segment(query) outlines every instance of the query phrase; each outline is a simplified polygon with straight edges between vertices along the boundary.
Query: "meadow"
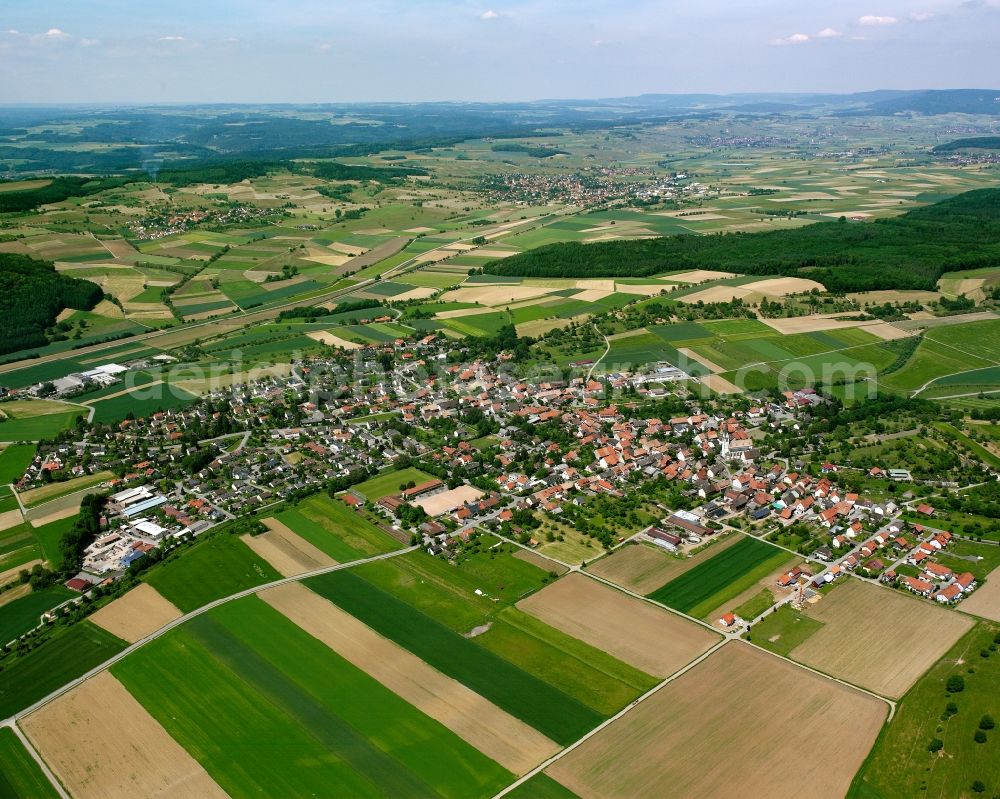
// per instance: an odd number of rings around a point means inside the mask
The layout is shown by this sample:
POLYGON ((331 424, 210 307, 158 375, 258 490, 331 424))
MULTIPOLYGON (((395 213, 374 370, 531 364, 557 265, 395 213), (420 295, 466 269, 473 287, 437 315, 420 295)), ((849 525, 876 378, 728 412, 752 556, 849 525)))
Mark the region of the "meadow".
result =
POLYGON ((0 795, 9 799, 58 799, 59 794, 44 775, 40 768, 11 729, 3 727, 0 731, 0 795))
POLYGON ((216 599, 259 585, 280 579, 280 574, 265 560, 254 553, 238 538, 223 531, 211 535, 177 557, 148 572, 143 579, 152 586, 166 599, 185 613, 196 609, 216 599))
POLYGON ((165 728, 201 763, 222 788, 232 795, 313 795, 474 797, 491 795, 511 780, 511 775, 435 721, 427 717, 254 596, 201 615, 113 667, 112 672, 165 728))
POLYGON ((739 595, 763 577, 793 557, 785 551, 757 539, 747 537, 695 566, 648 595, 649 598, 692 616, 700 618, 739 595))
POLYGON ((59 629, 47 640, 36 648, 14 659, 0 674, 0 717, 6 718, 24 709, 60 687, 90 670, 125 648, 125 642, 86 621, 82 621, 69 627, 59 629))

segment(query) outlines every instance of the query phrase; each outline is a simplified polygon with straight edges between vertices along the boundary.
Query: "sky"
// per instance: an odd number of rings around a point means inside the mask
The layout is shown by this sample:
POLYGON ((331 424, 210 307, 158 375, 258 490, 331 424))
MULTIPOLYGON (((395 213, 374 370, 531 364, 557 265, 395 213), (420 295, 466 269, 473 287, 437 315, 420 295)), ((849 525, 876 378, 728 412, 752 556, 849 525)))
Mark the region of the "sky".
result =
POLYGON ((531 0, 36 0, 0 0, 0 103, 338 102, 460 100, 495 101, 629 96, 645 93, 791 91, 848 92, 887 88, 995 88, 1000 82, 1000 0, 531 0))

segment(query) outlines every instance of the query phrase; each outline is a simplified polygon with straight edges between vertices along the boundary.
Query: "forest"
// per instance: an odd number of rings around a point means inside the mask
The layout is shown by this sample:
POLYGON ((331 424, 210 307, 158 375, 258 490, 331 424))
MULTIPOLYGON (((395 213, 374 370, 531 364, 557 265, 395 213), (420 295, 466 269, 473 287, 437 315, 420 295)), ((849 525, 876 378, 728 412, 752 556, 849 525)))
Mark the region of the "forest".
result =
POLYGON ((60 312, 66 308, 89 310, 102 300, 103 292, 96 284, 85 280, 67 277, 58 273, 51 262, 39 261, 23 255, 0 253, 0 355, 29 348, 45 346, 49 341, 44 331, 53 324, 60 312))
POLYGON ((681 235, 651 239, 584 244, 572 242, 549 245, 485 265, 483 273, 532 277, 645 277, 676 270, 707 269, 746 274, 800 276, 820 281, 831 291, 859 291, 889 289, 935 289, 937 279, 945 272, 1000 265, 1000 189, 983 189, 964 193, 896 217, 867 222, 848 222, 845 218, 794 229, 761 233, 737 233, 714 235, 681 235))

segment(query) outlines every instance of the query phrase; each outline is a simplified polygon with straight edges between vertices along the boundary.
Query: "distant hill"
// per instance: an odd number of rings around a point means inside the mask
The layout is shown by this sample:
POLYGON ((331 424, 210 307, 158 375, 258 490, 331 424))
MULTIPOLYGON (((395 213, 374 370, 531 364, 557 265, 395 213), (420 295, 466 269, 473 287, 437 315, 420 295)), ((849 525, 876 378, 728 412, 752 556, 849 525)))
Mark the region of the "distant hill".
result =
POLYGON ((908 92, 898 97, 881 100, 871 103, 863 113, 874 115, 888 115, 909 112, 931 115, 954 113, 1000 115, 1000 90, 956 89, 958 90, 935 90, 908 92))
POLYGON ((932 152, 939 153, 943 153, 966 149, 1000 149, 1000 137, 975 137, 954 140, 934 147, 932 152))
POLYGON ((932 289, 943 272, 1000 265, 1000 189, 985 189, 968 192, 897 217, 866 223, 831 221, 783 231, 702 236, 686 235, 630 241, 616 241, 592 244, 568 243, 549 245, 485 265, 484 272, 491 274, 536 277, 642 277, 679 269, 708 269, 760 275, 773 274, 808 277, 824 284, 829 290, 852 291, 882 289, 932 289))
POLYGON ((23 255, 0 253, 0 355, 29 348, 45 346, 48 342, 44 331, 53 324, 60 312, 67 308, 88 311, 104 298, 102 290, 95 283, 58 274, 51 262, 37 260, 23 255))

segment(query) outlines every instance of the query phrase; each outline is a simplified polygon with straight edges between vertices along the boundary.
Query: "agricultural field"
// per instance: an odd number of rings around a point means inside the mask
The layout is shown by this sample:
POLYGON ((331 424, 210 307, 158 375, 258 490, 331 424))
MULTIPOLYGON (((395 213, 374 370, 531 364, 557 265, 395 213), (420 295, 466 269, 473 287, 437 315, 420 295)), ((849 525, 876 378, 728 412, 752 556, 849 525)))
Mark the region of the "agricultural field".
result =
POLYGON ((962 610, 980 617, 1000 622, 1000 567, 996 567, 989 574, 985 582, 980 585, 973 594, 962 602, 962 610))
POLYGON ((558 745, 458 682, 434 669, 402 647, 383 637, 332 603, 297 582, 262 592, 261 598, 300 627, 417 708, 443 724, 460 737, 515 774, 521 774, 556 751, 558 745))
POLYGON ((907 799, 914 796, 925 796, 929 799, 950 799, 956 796, 995 795, 1000 785, 1000 757, 996 756, 997 730, 987 731, 985 743, 976 742, 975 737, 984 715, 1000 716, 997 698, 1000 694, 1000 656, 995 651, 1000 632, 1000 626, 982 621, 952 646, 945 654, 907 693, 900 703, 894 719, 877 741, 871 754, 856 778, 849 794, 850 799, 907 799), (948 691, 948 680, 956 676, 963 678, 962 691, 955 693, 948 691), (983 792, 974 791, 971 787, 976 780, 983 784, 983 792))
POLYGON ((58 799, 59 795, 39 767, 12 730, 4 727, 0 732, 0 795, 14 799, 58 799))
POLYGON ((490 796, 510 781, 512 775, 254 596, 219 607, 160 638, 112 668, 112 673, 229 795, 287 795, 345 793, 355 796, 490 796), (214 697, 211 705, 202 701, 207 691, 214 697))
POLYGON ((613 553, 589 564, 587 570, 601 577, 636 593, 646 595, 665 585, 669 581, 741 540, 741 536, 736 533, 713 539, 708 546, 693 555, 684 558, 670 554, 661 548, 651 544, 629 544, 616 549, 613 553))
POLYGON ((16 576, 18 570, 23 567, 29 568, 31 564, 41 562, 42 552, 34 530, 28 522, 19 522, 19 513, 15 510, 5 511, 5 515, 9 515, 14 524, 0 531, 0 576, 4 582, 16 576))
POLYGON ((77 595, 59 584, 39 591, 33 591, 25 596, 3 605, 0 611, 0 642, 7 643, 40 625, 40 616, 70 598, 77 595))
POLYGON ((648 595, 652 599, 696 618, 705 618, 719 607, 724 605, 794 558, 787 552, 750 536, 743 539, 701 562, 648 595))
POLYGON ((180 557, 172 560, 146 574, 144 578, 162 597, 186 614, 214 600, 259 585, 280 579, 281 575, 265 560, 254 553, 239 538, 225 533, 218 533, 200 541, 180 557))
POLYGON ((25 491, 19 494, 20 501, 27 508, 35 507, 67 495, 93 488, 114 478, 113 472, 103 471, 90 475, 85 475, 59 482, 55 482, 25 491))
POLYGON ((13 442, 51 439, 61 432, 74 426, 78 418, 87 416, 87 409, 76 405, 46 401, 42 402, 24 401, 15 403, 11 402, 0 404, 0 440, 13 442))
POLYGON ((355 511, 338 499, 332 499, 324 493, 315 494, 276 514, 274 519, 336 561, 342 563, 392 551, 399 548, 399 542, 392 538, 368 518, 363 511, 355 511))
POLYGON ((90 622, 115 635, 126 642, 131 643, 141 640, 182 615, 180 610, 157 593, 155 589, 147 583, 139 583, 136 587, 102 607, 90 616, 90 622))
POLYGON ((252 550, 267 561, 283 576, 292 576, 334 565, 338 563, 323 551, 295 533, 280 521, 269 517, 261 520, 268 529, 263 533, 242 535, 241 540, 252 550))
POLYGON ((577 795, 629 799, 648 796, 787 796, 789 775, 809 787, 811 795, 836 799, 844 795, 857 768, 862 764, 888 713, 887 704, 738 642, 731 642, 545 770, 548 775, 577 795), (833 737, 788 734, 790 717, 807 729, 820 724, 833 737), (829 740, 838 740, 837 768, 829 768, 829 740), (724 768, 717 762, 724 751, 724 768))
POLYGON ((752 630, 754 642, 767 648, 773 643, 794 659, 819 670, 892 698, 898 698, 972 626, 973 622, 967 617, 913 598, 902 593, 849 578, 803 611, 802 615, 820 626, 791 623, 803 637, 789 650, 787 641, 779 638, 772 642, 771 637, 782 634, 765 627, 752 630), (858 626, 858 618, 868 619, 865 625, 858 626))
POLYGON ((11 444, 0 450, 0 485, 16 483, 24 474, 34 457, 36 448, 29 444, 11 444))
POLYGON ((48 640, 10 662, 0 674, 0 716, 6 718, 28 707, 50 693, 102 663, 125 648, 126 642, 86 621, 54 632, 48 640))
POLYGON ((1000 348, 989 342, 1000 340, 1000 319, 986 319, 981 321, 972 321, 934 327, 926 331, 913 354, 899 370, 880 378, 881 384, 890 389, 905 391, 919 395, 956 395, 1000 388, 1000 377, 997 373, 997 367, 1000 362, 1000 348))
POLYGON ((683 619, 580 574, 570 574, 518 603, 518 608, 570 635, 610 654, 635 667, 655 676, 666 677, 702 653, 718 640, 717 636, 683 619))
POLYGON ((456 568, 436 559, 415 554, 307 580, 307 585, 375 630, 560 744, 573 739, 650 686, 650 678, 596 649, 561 633, 510 606, 525 593, 540 587, 547 575, 539 569, 508 554, 490 559, 484 553, 473 555, 456 568), (474 594, 478 587, 484 596, 474 594))

